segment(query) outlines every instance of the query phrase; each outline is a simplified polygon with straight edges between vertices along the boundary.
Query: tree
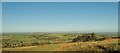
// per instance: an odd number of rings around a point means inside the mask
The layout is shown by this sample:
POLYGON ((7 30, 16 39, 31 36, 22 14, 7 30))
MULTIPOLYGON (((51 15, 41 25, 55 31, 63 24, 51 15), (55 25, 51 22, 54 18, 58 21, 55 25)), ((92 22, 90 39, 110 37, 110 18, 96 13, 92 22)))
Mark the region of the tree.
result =
POLYGON ((79 36, 73 39, 72 42, 76 42, 80 41, 84 42, 87 41, 96 40, 97 38, 94 33, 90 33, 88 34, 84 34, 81 36, 79 36))

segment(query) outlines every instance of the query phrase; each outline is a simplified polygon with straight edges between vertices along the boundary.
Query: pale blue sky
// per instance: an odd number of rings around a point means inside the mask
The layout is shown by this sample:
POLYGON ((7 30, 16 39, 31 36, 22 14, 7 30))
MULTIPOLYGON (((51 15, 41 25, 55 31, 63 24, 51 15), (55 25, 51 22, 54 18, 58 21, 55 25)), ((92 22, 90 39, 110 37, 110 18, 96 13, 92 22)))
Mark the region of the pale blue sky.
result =
POLYGON ((1 0, 4 2, 118 2, 120 0, 1 0))
POLYGON ((52 3, 46 2, 39 2, 35 3, 33 2, 29 3, 21 2, 20 3, 10 2, 11 3, 7 2, 9 3, 3 3, 3 32, 49 32, 66 31, 72 31, 89 32, 117 32, 118 28, 118 6, 117 2, 107 2, 99 3, 101 2, 96 3, 80 2, 82 3, 78 2, 77 3, 75 2, 66 3, 64 2, 58 3, 50 2, 52 3))
POLYGON ((0 1, 0 34, 2 31, 2 3, 0 1))

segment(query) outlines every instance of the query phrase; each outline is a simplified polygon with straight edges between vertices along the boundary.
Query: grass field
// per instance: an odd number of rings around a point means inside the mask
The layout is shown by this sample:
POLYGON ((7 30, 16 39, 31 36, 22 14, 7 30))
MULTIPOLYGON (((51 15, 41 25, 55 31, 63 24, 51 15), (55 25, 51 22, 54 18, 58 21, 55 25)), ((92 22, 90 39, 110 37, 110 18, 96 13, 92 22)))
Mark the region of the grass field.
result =
POLYGON ((83 40, 85 39, 86 40, 86 38, 83 38, 86 36, 90 34, 85 35, 80 33, 4 33, 2 37, 3 41, 3 49, 1 50, 6 51, 119 51, 119 47, 120 49, 119 44, 120 44, 118 35, 114 34, 113 33, 110 37, 109 34, 104 34, 105 35, 107 36, 102 36, 103 34, 95 34, 96 39, 95 40, 91 40, 91 39, 86 41, 79 41, 73 42, 73 39, 77 38, 78 36, 83 37, 79 39, 79 40, 83 39, 83 40), (104 39, 100 40, 102 39, 100 38, 106 38, 104 39))

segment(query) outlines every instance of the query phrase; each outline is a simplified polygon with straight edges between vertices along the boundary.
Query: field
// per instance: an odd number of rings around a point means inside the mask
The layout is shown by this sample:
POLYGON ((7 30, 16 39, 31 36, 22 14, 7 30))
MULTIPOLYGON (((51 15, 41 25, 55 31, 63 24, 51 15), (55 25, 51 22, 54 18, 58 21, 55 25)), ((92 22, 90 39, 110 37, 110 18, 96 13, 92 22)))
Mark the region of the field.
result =
POLYGON ((2 48, 4 48, 1 50, 6 51, 119 51, 120 47, 119 48, 120 43, 119 41, 120 39, 116 33, 104 33, 106 34, 98 33, 3 33, 2 36, 2 43, 3 41, 2 45, 3 44, 2 48))

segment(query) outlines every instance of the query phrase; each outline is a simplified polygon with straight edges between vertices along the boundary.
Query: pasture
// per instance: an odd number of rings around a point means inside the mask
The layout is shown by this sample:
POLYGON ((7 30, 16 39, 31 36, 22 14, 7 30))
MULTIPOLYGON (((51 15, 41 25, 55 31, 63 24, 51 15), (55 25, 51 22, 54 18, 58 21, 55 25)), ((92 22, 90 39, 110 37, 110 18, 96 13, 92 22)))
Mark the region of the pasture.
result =
POLYGON ((1 50, 6 51, 119 51, 119 50, 120 46, 119 48, 120 43, 119 40, 120 40, 117 34, 98 34, 96 33, 92 35, 91 33, 3 33, 2 36, 2 43, 3 41, 2 45, 3 44, 2 48, 4 48, 1 50))

